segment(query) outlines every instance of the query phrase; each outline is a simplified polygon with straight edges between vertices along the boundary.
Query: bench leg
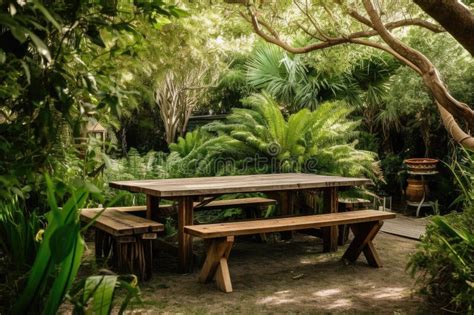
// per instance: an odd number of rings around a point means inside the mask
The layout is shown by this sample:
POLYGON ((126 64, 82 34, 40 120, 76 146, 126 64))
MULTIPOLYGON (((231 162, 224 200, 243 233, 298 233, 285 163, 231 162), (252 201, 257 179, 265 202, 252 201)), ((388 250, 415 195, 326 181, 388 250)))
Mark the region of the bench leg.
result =
POLYGON ((96 260, 101 263, 107 261, 110 255, 113 254, 114 240, 110 235, 98 229, 95 229, 95 250, 96 260))
POLYGON ((149 280, 152 275, 152 240, 157 238, 155 233, 147 233, 145 236, 116 238, 115 243, 115 256, 114 258, 118 271, 135 274, 141 280, 149 280))
POLYGON ((103 250, 104 236, 103 232, 98 229, 95 229, 95 253, 96 259, 100 259, 103 258, 103 250))
POLYGON ((376 222, 371 222, 351 225, 350 227, 354 235, 354 238, 341 259, 351 262, 355 262, 362 252, 363 252, 367 260, 369 265, 373 267, 382 267, 381 261, 373 245, 372 241, 382 226, 384 221, 378 221, 376 222))
POLYGON ((143 246, 145 265, 145 270, 144 279, 146 280, 150 279, 152 275, 153 265, 153 241, 150 239, 143 239, 142 242, 143 242, 143 246))
POLYGON ((232 285, 227 261, 234 241, 234 236, 229 236, 229 237, 214 239, 208 244, 206 259, 201 270, 199 277, 199 282, 205 283, 215 279, 219 289, 227 293, 232 292, 232 285))

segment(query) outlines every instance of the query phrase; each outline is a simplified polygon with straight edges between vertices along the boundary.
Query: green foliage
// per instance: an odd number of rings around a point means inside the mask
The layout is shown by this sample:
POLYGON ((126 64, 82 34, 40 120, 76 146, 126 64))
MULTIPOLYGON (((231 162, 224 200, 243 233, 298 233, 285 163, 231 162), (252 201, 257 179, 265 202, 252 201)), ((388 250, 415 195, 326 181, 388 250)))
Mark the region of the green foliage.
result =
POLYGON ((432 303, 446 310, 467 314, 474 314, 474 281, 474 203, 472 181, 473 177, 472 166, 472 153, 465 152, 467 165, 462 166, 456 162, 454 165, 457 178, 463 192, 464 213, 460 214, 454 213, 443 217, 437 216, 432 218, 417 252, 411 257, 407 268, 422 286, 420 293, 427 295, 432 303))
MULTIPOLYGON (((137 296, 136 279, 130 284, 117 276, 95 276, 86 279, 74 286, 73 284, 77 276, 85 246, 81 233, 91 225, 81 228, 79 217, 79 210, 85 206, 89 196, 93 195, 97 196, 98 189, 88 183, 79 188, 69 188, 60 183, 55 184, 47 175, 46 180, 48 188, 47 193, 50 210, 46 215, 47 222, 45 230, 32 231, 40 226, 32 220, 29 224, 21 223, 28 230, 9 234, 24 237, 23 241, 13 238, 5 239, 6 248, 10 248, 15 245, 23 247, 16 250, 31 250, 26 257, 34 258, 25 286, 21 293, 14 303, 10 313, 17 314, 35 312, 46 314, 55 314, 68 296, 75 305, 75 314, 84 313, 90 300, 95 313, 104 314, 110 313, 113 301, 113 293, 116 287, 123 287, 129 292, 121 307, 122 312, 131 300, 137 296), (35 245, 30 244, 36 240, 40 243, 35 255, 35 245), (59 201, 66 196, 70 196, 62 205, 59 201)), ((7 255, 13 252, 8 250, 7 255)), ((21 215, 17 215, 22 220, 21 215)), ((18 264, 22 261, 18 259, 18 264)))
POLYGON ((187 169, 195 169, 197 173, 210 174, 260 172, 283 172, 300 171, 346 175, 372 175, 371 164, 374 159, 374 154, 356 149, 356 142, 351 142, 357 134, 356 129, 357 123, 346 119, 351 111, 341 102, 326 103, 321 105, 313 112, 307 109, 303 109, 285 119, 274 99, 267 93, 251 95, 245 102, 249 108, 234 110, 225 123, 214 122, 202 128, 219 136, 208 140, 180 161, 188 165, 187 169))
POLYGON ((262 89, 267 91, 292 112, 305 107, 313 109, 321 102, 328 99, 334 99, 336 95, 342 88, 342 83, 328 76, 324 77, 315 69, 305 65, 300 56, 291 56, 284 52, 277 46, 268 44, 264 44, 256 48, 251 57, 247 63, 247 76, 248 84, 256 89, 262 89))
POLYGON ((117 76, 119 65, 116 61, 118 56, 130 56, 133 52, 133 44, 141 38, 141 34, 134 29, 132 22, 136 17, 180 16, 184 13, 174 5, 168 5, 161 1, 139 1, 134 4, 128 1, 82 1, 69 2, 49 0, 45 1, 1 1, 0 6, 0 132, 0 154, 4 157, 0 162, 0 195, 18 194, 28 189, 34 193, 45 188, 36 186, 42 179, 41 173, 47 170, 53 172, 49 165, 63 158, 62 151, 57 149, 66 126, 74 137, 83 136, 83 128, 89 117, 100 117, 105 121, 113 121, 112 117, 121 116, 128 106, 133 106, 133 94, 117 76))
POLYGON ((25 288, 14 305, 12 312, 18 314, 37 308, 41 309, 43 314, 52 314, 56 312, 63 300, 67 292, 71 287, 79 268, 84 248, 84 242, 80 233, 79 209, 83 208, 88 198, 90 191, 85 187, 72 192, 72 195, 60 209, 55 196, 55 189, 51 180, 47 177, 48 189, 48 199, 51 210, 47 215, 48 222, 25 288))
POLYGON ((474 234, 472 229, 462 224, 463 218, 459 215, 454 214, 443 217, 433 216, 416 254, 411 257, 408 267, 412 275, 417 277, 417 281, 422 285, 421 293, 428 296, 429 300, 434 304, 445 309, 471 315, 474 310, 474 302, 472 298, 474 294, 474 234))
POLYGON ((109 159, 104 171, 103 183, 102 190, 107 200, 112 200, 120 196, 120 199, 116 205, 141 205, 145 204, 145 196, 140 194, 136 194, 116 191, 116 189, 111 189, 107 186, 110 181, 119 180, 152 179, 165 178, 169 176, 166 164, 166 157, 164 153, 151 151, 142 156, 136 149, 131 148, 126 157, 118 159, 109 159))
POLYGON ((117 289, 122 289, 126 292, 126 296, 122 299, 118 313, 122 315, 130 303, 134 300, 140 301, 139 296, 140 292, 137 286, 137 280, 136 276, 98 275, 100 276, 90 276, 78 282, 71 290, 68 295, 68 299, 74 306, 73 314, 101 314, 106 315, 112 313, 113 307, 116 297, 116 293, 117 289))
MULTIPOLYGON (((459 197, 452 204, 460 204, 466 208, 469 211, 473 209, 474 205, 474 152, 465 150, 466 149, 460 149, 460 158, 454 159, 449 167, 454 174, 455 182, 460 192, 459 197)), ((473 221, 474 219, 474 212, 472 216, 473 221)), ((474 221, 470 223, 474 226, 474 221)))
POLYGON ((176 152, 182 157, 184 157, 191 153, 193 150, 199 146, 208 139, 208 135, 200 129, 196 129, 195 131, 189 132, 183 137, 179 137, 176 143, 169 144, 169 148, 171 152, 176 152))
POLYGON ((128 153, 128 157, 117 160, 110 160, 105 173, 105 177, 107 181, 116 180, 148 179, 155 178, 162 178, 167 176, 165 167, 163 166, 165 162, 166 158, 164 154, 151 151, 146 154, 141 156, 136 149, 132 148, 128 153))
POLYGON ((199 113, 206 114, 210 112, 217 114, 229 113, 234 107, 241 107, 241 100, 250 94, 251 94, 252 88, 247 82, 246 75, 246 64, 251 54, 247 53, 236 52, 232 53, 232 60, 230 61, 228 70, 223 72, 220 77, 218 85, 210 90, 208 102, 207 106, 200 106, 199 113))
POLYGON ((264 89, 276 98, 286 108, 292 112, 302 108, 315 109, 321 102, 339 99, 345 100, 351 104, 360 106, 376 106, 382 102, 382 98, 388 91, 388 81, 399 65, 392 58, 382 57, 376 54, 359 57, 349 68, 344 71, 336 72, 322 71, 320 65, 307 58, 297 55, 293 56, 285 52, 280 48, 274 45, 264 44, 257 47, 247 62, 247 76, 248 84, 256 89, 264 89))
POLYGON ((400 193, 404 184, 406 180, 406 175, 402 176, 401 172, 405 166, 404 167, 403 161, 403 157, 398 154, 387 154, 384 159, 381 160, 381 166, 384 172, 385 184, 378 188, 387 192, 393 192, 400 193))
POLYGON ((2 252, 6 260, 6 265, 10 271, 20 272, 24 272, 30 268, 36 255, 38 243, 34 238, 42 226, 40 217, 35 212, 29 213, 21 206, 17 196, 9 200, 0 201, 0 209, 2 209, 0 213, 0 244, 2 252))

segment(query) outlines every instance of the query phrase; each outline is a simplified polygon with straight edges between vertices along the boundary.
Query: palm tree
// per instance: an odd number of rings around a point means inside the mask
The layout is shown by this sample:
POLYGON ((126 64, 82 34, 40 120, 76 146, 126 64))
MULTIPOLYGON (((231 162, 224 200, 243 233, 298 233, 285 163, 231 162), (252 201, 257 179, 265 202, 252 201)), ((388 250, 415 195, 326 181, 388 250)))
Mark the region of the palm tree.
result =
POLYGON ((372 123, 375 118, 376 112, 388 90, 388 81, 400 65, 392 58, 385 58, 378 55, 371 55, 355 61, 353 66, 349 71, 341 73, 332 73, 322 72, 315 67, 304 62, 301 56, 288 54, 278 47, 273 45, 265 44, 257 47, 247 63, 247 81, 250 86, 258 90, 265 90, 270 94, 290 112, 295 112, 302 108, 316 109, 318 105, 326 101, 343 100, 361 109, 372 123))

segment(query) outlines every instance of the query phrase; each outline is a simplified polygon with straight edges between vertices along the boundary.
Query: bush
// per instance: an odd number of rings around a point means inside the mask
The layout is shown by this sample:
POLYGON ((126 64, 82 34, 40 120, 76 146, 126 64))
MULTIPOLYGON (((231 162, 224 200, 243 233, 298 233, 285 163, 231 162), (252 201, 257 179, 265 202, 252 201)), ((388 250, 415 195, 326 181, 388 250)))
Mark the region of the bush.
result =
POLYGON ((472 169, 473 164, 472 153, 466 152, 460 163, 456 161, 453 165, 452 170, 456 169, 455 176, 463 193, 461 198, 465 211, 461 214, 453 213, 444 217, 438 216, 433 217, 420 244, 416 253, 411 257, 407 268, 421 286, 420 293, 426 295, 430 302, 444 310, 458 312, 464 314, 474 314, 474 192, 473 181, 474 173, 472 169))
POLYGON ((408 267, 412 275, 417 277, 417 281, 422 285, 420 293, 427 296, 429 301, 435 305, 444 309, 464 313, 473 314, 474 310, 474 234, 465 225, 463 215, 453 214, 443 217, 438 216, 433 217, 422 240, 417 252, 411 257, 408 267))

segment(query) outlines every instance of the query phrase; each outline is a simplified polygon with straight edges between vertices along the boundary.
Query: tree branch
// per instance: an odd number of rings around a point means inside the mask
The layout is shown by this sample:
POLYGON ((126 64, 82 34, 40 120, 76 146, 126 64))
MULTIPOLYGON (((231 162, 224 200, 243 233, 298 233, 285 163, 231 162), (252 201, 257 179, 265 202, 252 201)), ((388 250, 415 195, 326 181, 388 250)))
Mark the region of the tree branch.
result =
POLYGON ((460 1, 444 0, 413 0, 419 7, 433 18, 445 28, 460 44, 474 56, 474 15, 467 6, 460 1))
MULTIPOLYGON (((352 39, 368 37, 379 35, 376 30, 370 30, 355 32, 351 34, 336 38, 330 38, 320 33, 321 36, 313 36, 321 42, 301 47, 294 47, 283 41, 279 37, 277 32, 267 23, 258 18, 256 12, 255 14, 249 6, 248 9, 250 19, 241 12, 241 14, 246 20, 251 22, 254 30, 257 34, 268 42, 275 44, 292 53, 297 54, 301 54, 316 50, 353 42, 352 39), (272 36, 264 32, 260 27, 261 24, 272 36)), ((420 26, 432 29, 436 29, 436 31, 441 32, 442 28, 421 19, 404 19, 402 20, 388 23, 384 26, 389 29, 392 29, 409 26, 420 26)), ((309 30, 305 29, 303 30, 308 34, 310 34, 309 30)))
POLYGON ((437 70, 428 58, 420 52, 408 46, 394 37, 392 35, 382 22, 379 14, 370 0, 363 0, 363 4, 370 19, 374 29, 379 33, 381 38, 395 51, 408 60, 418 68, 421 70, 423 80, 426 86, 430 89, 438 103, 446 109, 451 114, 461 119, 465 119, 469 125, 470 129, 474 130, 474 111, 466 104, 458 101, 450 95, 437 70))
MULTIPOLYGON (((295 54, 301 54, 338 45, 350 43, 363 45, 386 51, 418 73, 432 93, 439 107, 442 119, 448 131, 456 141, 465 146, 474 149, 474 141, 472 137, 461 129, 453 116, 467 121, 470 129, 474 131, 474 111, 468 105, 457 100, 451 96, 435 67, 427 57, 420 52, 408 46, 393 36, 389 31, 400 27, 411 26, 420 26, 435 32, 444 31, 439 26, 418 18, 410 18, 384 24, 381 19, 380 15, 370 0, 362 0, 369 19, 353 10, 349 10, 348 14, 365 26, 371 27, 370 29, 335 38, 313 37, 319 39, 320 42, 301 47, 294 47, 279 38, 275 30, 268 24, 259 20, 257 14, 253 12, 250 6, 247 7, 250 17, 250 21, 255 32, 265 40, 295 54), (367 40, 371 36, 379 36, 388 46, 378 42, 367 40), (267 32, 261 29, 261 24, 267 32)), ((306 34, 311 34, 310 30, 305 29, 306 34)), ((339 1, 340 6, 344 5, 339 1)))
POLYGON ((463 131, 459 126, 452 115, 442 106, 437 102, 436 103, 437 107, 440 113, 440 116, 442 120, 443 124, 448 132, 455 141, 461 145, 466 148, 473 149, 474 147, 474 138, 470 135, 463 131))

